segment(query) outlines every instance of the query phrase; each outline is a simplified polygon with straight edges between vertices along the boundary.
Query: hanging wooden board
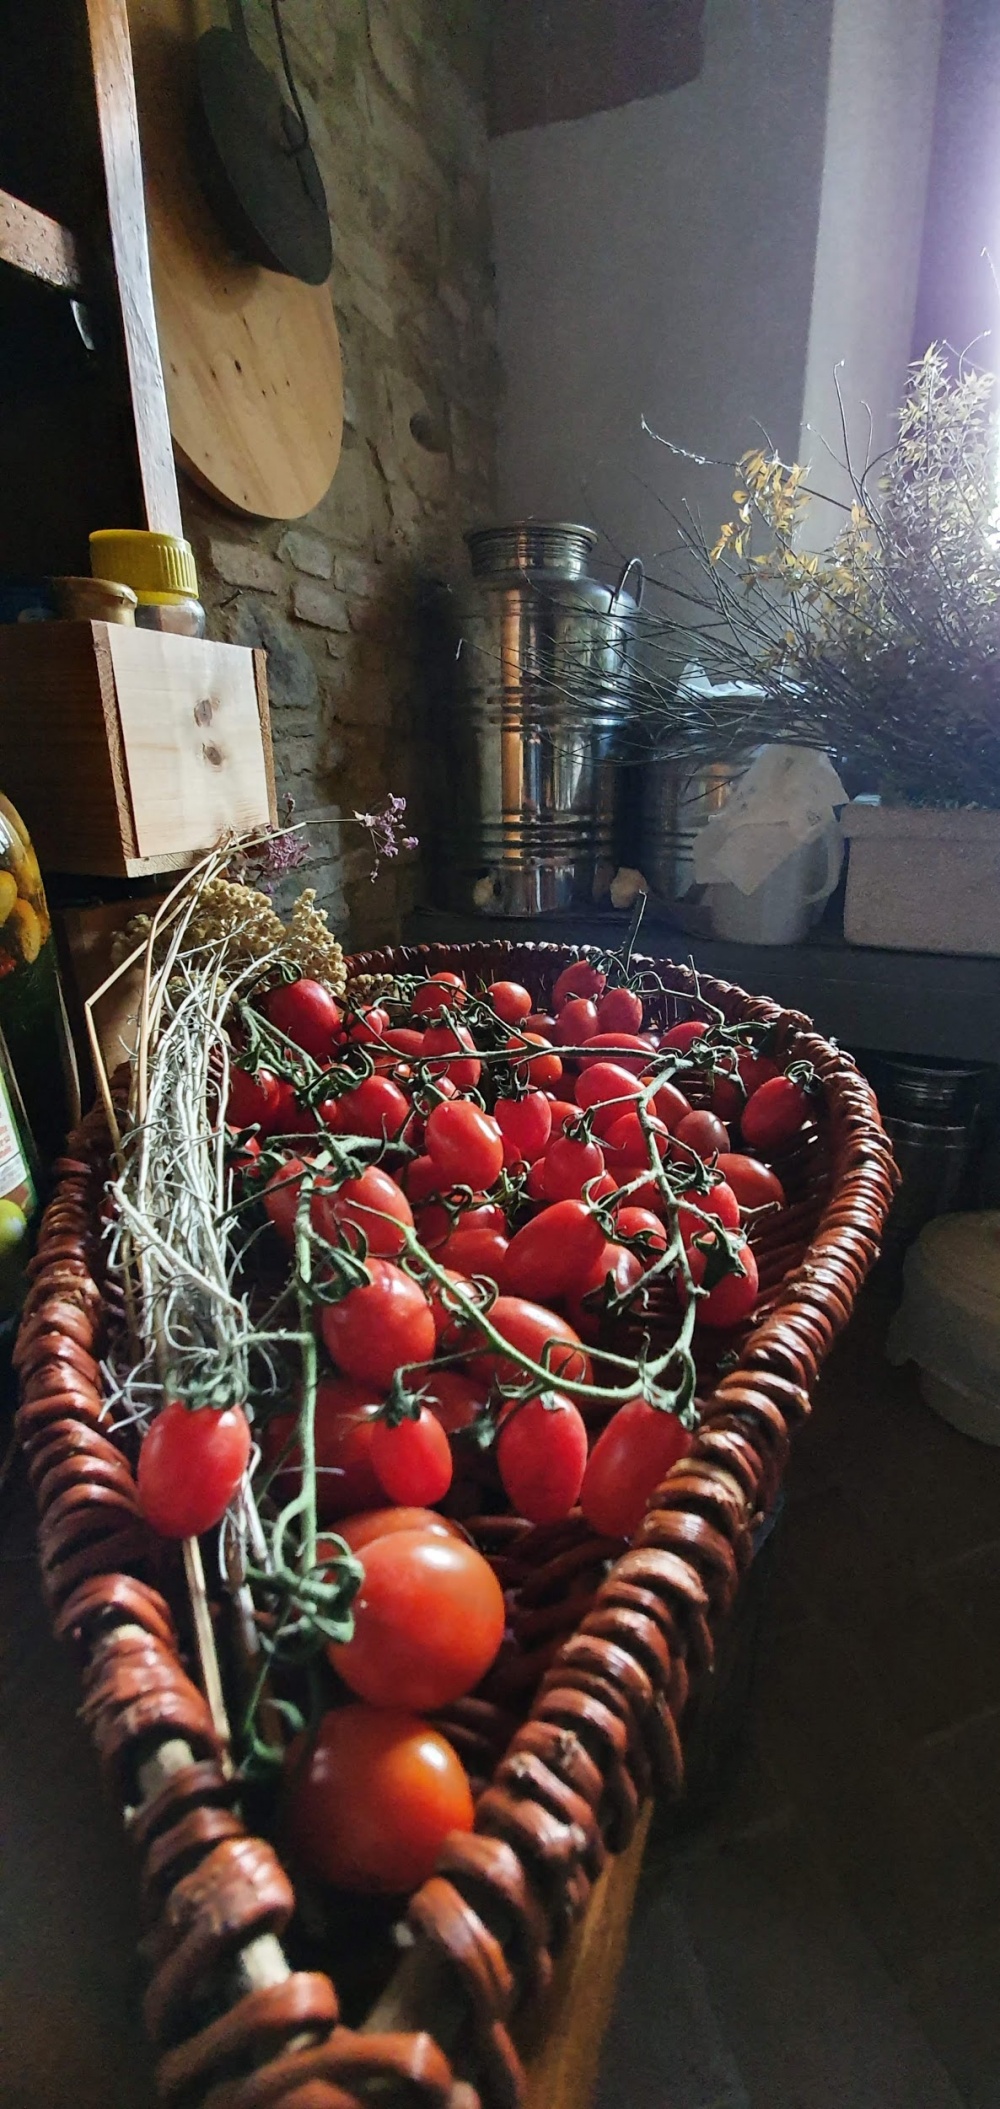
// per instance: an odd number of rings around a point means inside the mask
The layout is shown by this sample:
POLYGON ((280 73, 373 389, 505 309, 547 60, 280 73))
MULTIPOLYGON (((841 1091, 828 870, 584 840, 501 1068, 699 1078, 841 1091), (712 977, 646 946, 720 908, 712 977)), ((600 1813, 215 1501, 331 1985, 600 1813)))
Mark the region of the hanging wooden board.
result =
POLYGON ((329 487, 340 456, 343 409, 340 351, 329 286, 314 287, 232 255, 199 189, 188 147, 196 38, 213 19, 201 0, 128 0, 140 128, 155 305, 173 440, 178 458, 195 480, 223 503, 239 511, 266 518, 295 518, 314 508, 329 487))

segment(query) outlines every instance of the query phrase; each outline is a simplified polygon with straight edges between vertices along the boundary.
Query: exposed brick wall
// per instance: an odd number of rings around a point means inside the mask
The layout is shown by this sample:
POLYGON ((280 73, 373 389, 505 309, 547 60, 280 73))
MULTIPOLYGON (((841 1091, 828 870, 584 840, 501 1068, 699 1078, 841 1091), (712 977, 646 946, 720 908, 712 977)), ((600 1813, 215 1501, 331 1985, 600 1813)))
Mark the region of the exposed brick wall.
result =
MULTIPOLYGON (((420 580, 462 568, 462 530, 492 516, 497 368, 486 154, 485 73, 489 0, 283 0, 285 31, 330 205, 335 252, 332 288, 345 364, 344 452, 330 491, 310 515, 295 524, 253 521, 225 512, 188 483, 183 490, 184 519, 194 543, 212 634, 267 647, 277 775, 309 829, 312 883, 336 928, 358 943, 392 938, 418 884, 417 859, 406 857, 370 883, 371 849, 357 829, 332 826, 339 814, 370 807, 394 789, 410 798, 419 833, 422 721, 417 615, 420 580)), ((277 66, 266 0, 251 0, 250 13, 259 52, 277 66)))

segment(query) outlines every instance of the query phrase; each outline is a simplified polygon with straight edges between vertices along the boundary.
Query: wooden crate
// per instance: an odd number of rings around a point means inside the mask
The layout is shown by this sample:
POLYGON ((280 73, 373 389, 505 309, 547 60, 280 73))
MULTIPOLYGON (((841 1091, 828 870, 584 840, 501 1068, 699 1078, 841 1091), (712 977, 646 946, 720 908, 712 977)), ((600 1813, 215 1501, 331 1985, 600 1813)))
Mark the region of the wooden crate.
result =
POLYGON ((45 870, 131 878, 183 868, 229 830, 243 831, 277 819, 263 651, 103 623, 65 622, 0 626, 0 786, 22 812, 45 870))

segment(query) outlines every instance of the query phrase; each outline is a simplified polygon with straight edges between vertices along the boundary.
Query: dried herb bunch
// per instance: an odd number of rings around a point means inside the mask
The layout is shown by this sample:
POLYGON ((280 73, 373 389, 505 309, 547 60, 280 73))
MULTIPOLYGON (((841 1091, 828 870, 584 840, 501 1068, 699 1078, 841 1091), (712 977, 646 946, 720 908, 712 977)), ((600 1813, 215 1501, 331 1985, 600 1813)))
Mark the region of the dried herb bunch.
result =
POLYGON ((766 740, 810 741, 854 762, 885 798, 912 804, 1000 806, 1000 554, 995 377, 933 345, 911 369, 891 451, 856 468, 843 424, 843 460, 853 495, 847 504, 825 497, 802 464, 785 465, 770 446, 755 447, 735 465, 734 515, 711 542, 690 513, 679 528, 696 583, 670 587, 678 599, 688 650, 713 678, 754 683, 758 696, 718 699, 677 694, 656 676, 657 652, 677 655, 677 625, 650 623, 651 668, 638 696, 639 713, 652 727, 659 751, 694 757, 766 740), (815 498, 838 506, 843 521, 829 549, 810 554, 804 539, 807 509, 815 498))

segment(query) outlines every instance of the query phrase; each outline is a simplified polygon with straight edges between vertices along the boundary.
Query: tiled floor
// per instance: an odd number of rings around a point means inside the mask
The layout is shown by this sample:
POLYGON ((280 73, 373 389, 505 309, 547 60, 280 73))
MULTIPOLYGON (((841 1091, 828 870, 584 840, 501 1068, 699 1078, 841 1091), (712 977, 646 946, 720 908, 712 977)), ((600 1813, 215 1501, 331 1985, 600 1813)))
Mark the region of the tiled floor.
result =
POLYGON ((744 1742, 721 1806, 698 1831, 662 1823, 644 1875, 625 1980, 605 2054, 599 2109, 1000 2109, 1000 1456, 951 1431, 924 1409, 910 1375, 888 1369, 879 1354, 884 1313, 878 1294, 870 1295, 830 1367, 812 1424, 801 1435, 789 1477, 787 1508, 773 1537, 744 1742))
MULTIPOLYGON (((772 1541, 743 1755, 712 1821, 693 1828, 661 1825, 648 1861, 625 1981, 606 2054, 599 2109, 1000 2109, 1000 1454, 969 1443, 923 1409, 911 1379, 881 1361, 881 1301, 870 1295, 831 1366, 814 1420, 799 1438, 784 1515, 772 1541)), ((49 1640, 35 1589, 27 1512, 0 1519, 0 2095, 1 2109, 151 2109, 153 2094, 139 2017, 141 1990, 131 1868, 114 1819, 101 1800, 90 1750, 76 1724, 74 1671, 49 1640)))

